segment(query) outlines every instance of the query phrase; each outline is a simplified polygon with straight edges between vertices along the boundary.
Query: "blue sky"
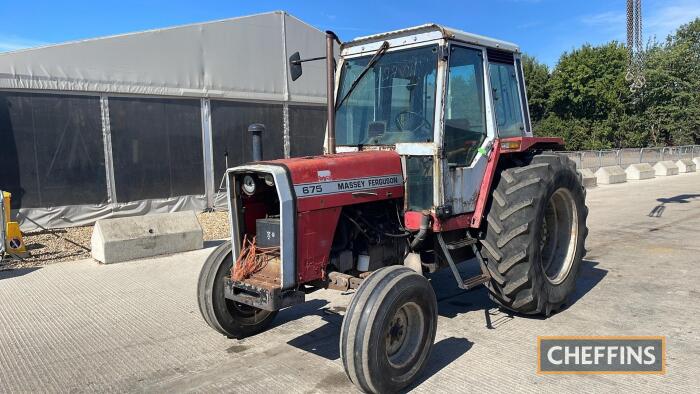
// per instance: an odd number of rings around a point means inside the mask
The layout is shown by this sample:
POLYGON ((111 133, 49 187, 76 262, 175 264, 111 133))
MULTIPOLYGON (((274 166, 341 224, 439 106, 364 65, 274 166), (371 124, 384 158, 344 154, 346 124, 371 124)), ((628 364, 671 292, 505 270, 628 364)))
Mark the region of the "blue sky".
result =
MULTIPOLYGON (((561 53, 586 43, 599 44, 615 39, 625 41, 625 0, 588 0, 584 1, 544 0, 518 0, 462 1, 438 0, 370 1, 366 0, 340 1, 299 0, 295 1, 233 0, 164 1, 146 0, 94 1, 0 0, 0 51, 14 50, 47 44, 232 17, 275 10, 284 10, 323 30, 332 29, 343 39, 430 22, 436 22, 467 31, 512 41, 519 44, 523 50, 551 66, 555 64, 561 53)), ((700 0, 643 0, 645 39, 652 36, 662 39, 680 25, 700 16, 700 0)))

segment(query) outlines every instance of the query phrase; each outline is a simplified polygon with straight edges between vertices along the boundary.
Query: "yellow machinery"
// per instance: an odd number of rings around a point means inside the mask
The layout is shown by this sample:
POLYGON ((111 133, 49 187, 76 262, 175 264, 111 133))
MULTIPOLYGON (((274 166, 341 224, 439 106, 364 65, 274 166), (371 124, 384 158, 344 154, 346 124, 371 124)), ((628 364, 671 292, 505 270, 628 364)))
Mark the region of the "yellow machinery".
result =
POLYGON ((0 191, 2 198, 2 220, 1 218, 2 228, 0 231, 0 241, 3 245, 0 245, 0 252, 4 252, 16 256, 23 257, 27 255, 27 251, 22 236, 18 222, 11 221, 11 204, 10 206, 11 194, 8 192, 0 191))

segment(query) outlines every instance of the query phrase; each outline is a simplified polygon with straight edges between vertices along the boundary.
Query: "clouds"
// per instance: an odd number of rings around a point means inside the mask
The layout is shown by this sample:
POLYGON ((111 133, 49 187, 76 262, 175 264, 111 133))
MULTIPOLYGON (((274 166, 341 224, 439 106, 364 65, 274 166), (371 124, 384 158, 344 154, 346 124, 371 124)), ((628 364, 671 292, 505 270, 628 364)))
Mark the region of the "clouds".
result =
POLYGON ((608 25, 618 25, 626 22, 626 14, 621 12, 612 11, 608 11, 602 13, 590 15, 585 15, 579 20, 585 25, 591 26, 608 25))
POLYGON ((0 52, 11 51, 29 48, 45 45, 48 44, 45 42, 19 37, 11 35, 4 35, 0 34, 0 52))
MULTIPOLYGON (((700 17, 700 0, 664 0, 662 1, 650 1, 642 3, 643 33, 645 39, 654 37, 658 40, 663 40, 680 26, 700 17)), ((626 9, 602 12, 595 14, 590 14, 580 17, 579 22, 584 26, 589 28, 600 29, 610 35, 610 39, 623 40, 626 36, 626 9)))
POLYGON ((650 37, 656 36, 657 40, 662 40, 680 26, 700 17, 700 0, 690 1, 685 0, 676 2, 670 1, 666 3, 675 3, 658 9, 653 13, 644 22, 648 32, 646 35, 650 37))

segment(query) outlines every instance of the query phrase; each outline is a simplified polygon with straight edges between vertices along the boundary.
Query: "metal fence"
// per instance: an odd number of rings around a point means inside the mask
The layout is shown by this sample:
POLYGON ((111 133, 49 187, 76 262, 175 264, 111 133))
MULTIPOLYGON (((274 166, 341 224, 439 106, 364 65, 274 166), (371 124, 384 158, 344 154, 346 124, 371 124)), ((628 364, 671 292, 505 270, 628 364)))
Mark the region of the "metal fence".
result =
POLYGON ((691 145, 687 146, 664 147, 652 148, 632 148, 612 150, 584 151, 580 151, 562 152, 575 162, 578 168, 587 168, 595 171, 601 167, 618 165, 624 169, 631 164, 646 163, 653 165, 660 161, 670 160, 675 161, 682 159, 691 159, 696 157, 700 157, 700 145, 691 145))

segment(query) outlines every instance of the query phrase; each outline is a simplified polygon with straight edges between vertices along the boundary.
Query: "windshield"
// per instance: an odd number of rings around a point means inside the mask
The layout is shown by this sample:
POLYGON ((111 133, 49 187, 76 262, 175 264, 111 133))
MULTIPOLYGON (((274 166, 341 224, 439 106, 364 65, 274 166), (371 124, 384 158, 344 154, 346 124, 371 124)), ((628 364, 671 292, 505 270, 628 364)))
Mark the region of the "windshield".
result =
MULTIPOLYGON (((430 46, 385 53, 364 75, 337 110, 336 115, 336 137, 338 145, 387 145, 403 142, 431 142, 433 138, 433 125, 435 106, 437 46, 430 46)), ((372 57, 368 56, 346 60, 343 67, 338 97, 344 97, 355 80, 361 73, 372 57)))

